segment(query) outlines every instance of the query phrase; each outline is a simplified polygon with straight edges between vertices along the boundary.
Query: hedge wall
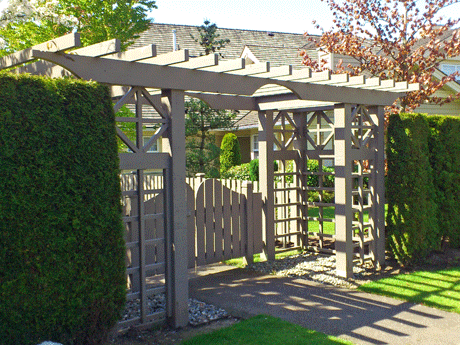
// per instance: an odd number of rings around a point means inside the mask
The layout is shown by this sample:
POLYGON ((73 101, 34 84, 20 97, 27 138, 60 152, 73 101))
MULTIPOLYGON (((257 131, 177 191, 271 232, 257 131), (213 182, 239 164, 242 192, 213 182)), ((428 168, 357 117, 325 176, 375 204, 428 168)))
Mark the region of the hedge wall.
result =
POLYGON ((35 344, 48 340, 69 344, 99 344, 118 319, 125 301, 125 276, 123 231, 121 221, 120 190, 114 114, 108 89, 97 84, 68 79, 55 80, 26 76, 15 76, 1 73, 0 79, 0 213, 0 337, 2 344, 35 344))
POLYGON ((429 143, 430 147, 430 159, 433 170, 433 178, 437 193, 436 198, 438 206, 438 221, 440 225, 440 234, 443 241, 448 239, 451 246, 460 247, 460 139, 460 119, 451 117, 441 116, 429 116, 428 119, 431 130, 431 135, 429 143))
POLYGON ((388 212, 386 220, 387 245, 399 261, 406 264, 410 264, 422 260, 430 251, 441 249, 442 243, 448 239, 451 246, 459 247, 460 243, 460 156, 460 143, 458 139, 460 134, 460 119, 452 117, 440 116, 429 116, 418 114, 403 114, 390 116, 387 137, 387 153, 388 171, 386 183, 386 198, 388 205, 388 212))

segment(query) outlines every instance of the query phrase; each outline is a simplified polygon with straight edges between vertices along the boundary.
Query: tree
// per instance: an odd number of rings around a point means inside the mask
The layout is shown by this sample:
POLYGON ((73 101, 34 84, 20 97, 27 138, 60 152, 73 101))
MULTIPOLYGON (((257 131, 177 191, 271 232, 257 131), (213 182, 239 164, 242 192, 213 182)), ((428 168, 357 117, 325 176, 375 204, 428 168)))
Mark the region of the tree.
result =
POLYGON ((204 20, 204 24, 197 28, 201 36, 197 39, 190 34, 193 39, 203 47, 205 51, 205 55, 209 55, 209 54, 221 49, 225 47, 230 41, 229 39, 217 39, 221 36, 217 32, 217 26, 214 22, 212 25, 208 19, 204 20))
POLYGON ((145 31, 152 20, 147 17, 149 11, 156 8, 155 0, 133 0, 129 1, 109 0, 94 1, 90 0, 10 0, 9 5, 0 16, 0 55, 5 55, 60 36, 76 30, 82 34, 82 42, 84 46, 114 38, 121 39, 123 51, 132 43, 132 39, 138 37, 138 33, 145 31))
MULTIPOLYGON (((426 100, 440 105, 460 96, 460 93, 446 98, 434 97, 433 94, 455 78, 456 73, 437 79, 432 75, 441 61, 447 58, 460 55, 460 30, 450 30, 460 21, 458 18, 445 20, 439 15, 440 11, 460 1, 456 0, 357 0, 325 0, 334 16, 332 29, 326 31, 317 24, 317 28, 322 29, 322 36, 315 42, 320 51, 350 56, 356 60, 356 65, 338 66, 338 71, 345 71, 353 75, 366 73, 372 76, 421 84, 421 91, 411 92, 393 104, 393 111, 411 111, 426 100)), ((324 69, 324 63, 313 60, 303 51, 303 63, 315 69, 324 69)))
POLYGON ((236 113, 222 110, 214 110, 201 100, 191 99, 185 103, 186 113, 185 122, 187 143, 186 141, 186 166, 188 175, 193 176, 197 173, 204 173, 209 177, 219 177, 219 161, 220 149, 215 143, 215 136, 209 132, 214 129, 229 129, 234 127, 234 120, 237 114, 236 113))

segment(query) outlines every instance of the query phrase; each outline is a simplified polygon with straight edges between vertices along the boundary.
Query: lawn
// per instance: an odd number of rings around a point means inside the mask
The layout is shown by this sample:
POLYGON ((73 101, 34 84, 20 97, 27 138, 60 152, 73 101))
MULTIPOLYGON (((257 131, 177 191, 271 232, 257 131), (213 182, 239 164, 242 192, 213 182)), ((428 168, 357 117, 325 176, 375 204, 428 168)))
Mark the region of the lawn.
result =
MULTIPOLYGON (((275 254, 275 260, 283 259, 283 258, 294 255, 300 254, 304 251, 303 250, 298 249, 284 252, 280 252, 275 254)), ((228 260, 222 262, 226 264, 239 267, 245 267, 244 263, 243 258, 235 258, 228 260)), ((253 258, 254 262, 261 262, 260 255, 261 254, 255 254, 253 258)))
POLYGON ((452 312, 460 313, 460 268, 453 268, 449 269, 434 271, 420 271, 407 274, 403 274, 388 278, 383 279, 365 284, 358 288, 362 291, 389 296, 395 298, 404 300, 415 303, 418 303, 452 312))
POLYGON ((243 345, 291 345, 314 344, 324 345, 329 344, 352 344, 350 342, 307 329, 280 319, 265 315, 261 315, 242 321, 230 327, 221 329, 210 333, 199 335, 180 344, 185 345, 208 345, 222 345, 227 344, 236 345, 240 344, 243 345))

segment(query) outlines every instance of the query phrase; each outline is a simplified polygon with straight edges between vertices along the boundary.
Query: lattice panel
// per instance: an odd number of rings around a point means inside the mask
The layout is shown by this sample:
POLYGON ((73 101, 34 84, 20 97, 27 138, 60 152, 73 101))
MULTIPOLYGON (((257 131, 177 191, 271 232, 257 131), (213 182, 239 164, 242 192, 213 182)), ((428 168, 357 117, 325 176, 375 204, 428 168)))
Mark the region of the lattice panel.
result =
POLYGON ((114 105, 114 111, 117 112, 125 105, 134 110, 135 117, 117 117, 117 135, 126 146, 128 152, 141 153, 148 153, 157 141, 166 131, 169 127, 170 119, 162 110, 161 102, 158 95, 151 95, 145 88, 137 87, 133 87, 114 105))
MULTIPOLYGON (((322 150, 326 148, 330 142, 331 144, 334 137, 334 127, 333 120, 323 111, 315 111, 307 115, 306 136, 309 145, 307 147, 310 149, 318 150, 322 150)), ((332 149, 332 144, 330 145, 332 149)))
POLYGON ((351 137, 352 141, 352 147, 356 149, 364 148, 365 147, 369 147, 369 142, 374 138, 374 134, 376 125, 370 116, 368 110, 364 106, 360 105, 353 110, 351 120, 351 129, 352 133, 351 137))
POLYGON ((362 262, 369 258, 374 259, 373 254, 372 243, 374 239, 373 204, 374 191, 371 187, 372 180, 372 170, 374 169, 372 161, 363 160, 353 161, 352 186, 353 214, 352 228, 353 230, 353 243, 355 248, 354 253, 357 258, 362 262))
POLYGON ((275 127, 274 130, 274 143, 276 147, 276 150, 284 151, 288 150, 295 139, 297 138, 299 129, 296 126, 290 115, 285 111, 280 111, 274 120, 275 127))

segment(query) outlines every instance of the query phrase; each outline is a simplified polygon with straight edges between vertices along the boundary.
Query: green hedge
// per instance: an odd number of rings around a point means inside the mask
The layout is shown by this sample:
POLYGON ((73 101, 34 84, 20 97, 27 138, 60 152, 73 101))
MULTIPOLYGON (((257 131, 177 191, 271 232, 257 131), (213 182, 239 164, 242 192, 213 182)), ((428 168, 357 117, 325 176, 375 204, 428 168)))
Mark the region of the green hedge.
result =
POLYGON ((440 225, 440 234, 444 242, 447 238, 451 246, 456 247, 460 247, 460 121, 458 118, 442 116, 429 116, 428 119, 431 130, 431 135, 429 143, 430 147, 430 159, 433 170, 433 178, 437 193, 436 198, 438 206, 438 222, 440 225))
POLYGON ((119 318, 125 299, 125 283, 124 246, 121 216, 119 173, 114 114, 108 89, 97 84, 68 79, 54 80, 36 77, 0 74, 0 190, 0 338, 2 344, 35 344, 48 340, 69 344, 99 344, 119 318))
POLYGON ((451 245, 459 246, 460 202, 460 146, 458 139, 460 132, 460 121, 456 118, 442 116, 429 116, 417 114, 403 114, 390 116, 387 140, 387 149, 388 171, 386 187, 386 198, 388 203, 387 226, 387 244, 398 260, 403 263, 409 264, 422 260, 431 250, 439 250, 443 241, 449 238, 451 245))
POLYGON ((241 164, 241 158, 240 147, 238 139, 236 135, 232 133, 228 133, 224 135, 221 143, 220 152, 220 173, 222 178, 226 178, 225 174, 231 167, 236 166, 241 164))

